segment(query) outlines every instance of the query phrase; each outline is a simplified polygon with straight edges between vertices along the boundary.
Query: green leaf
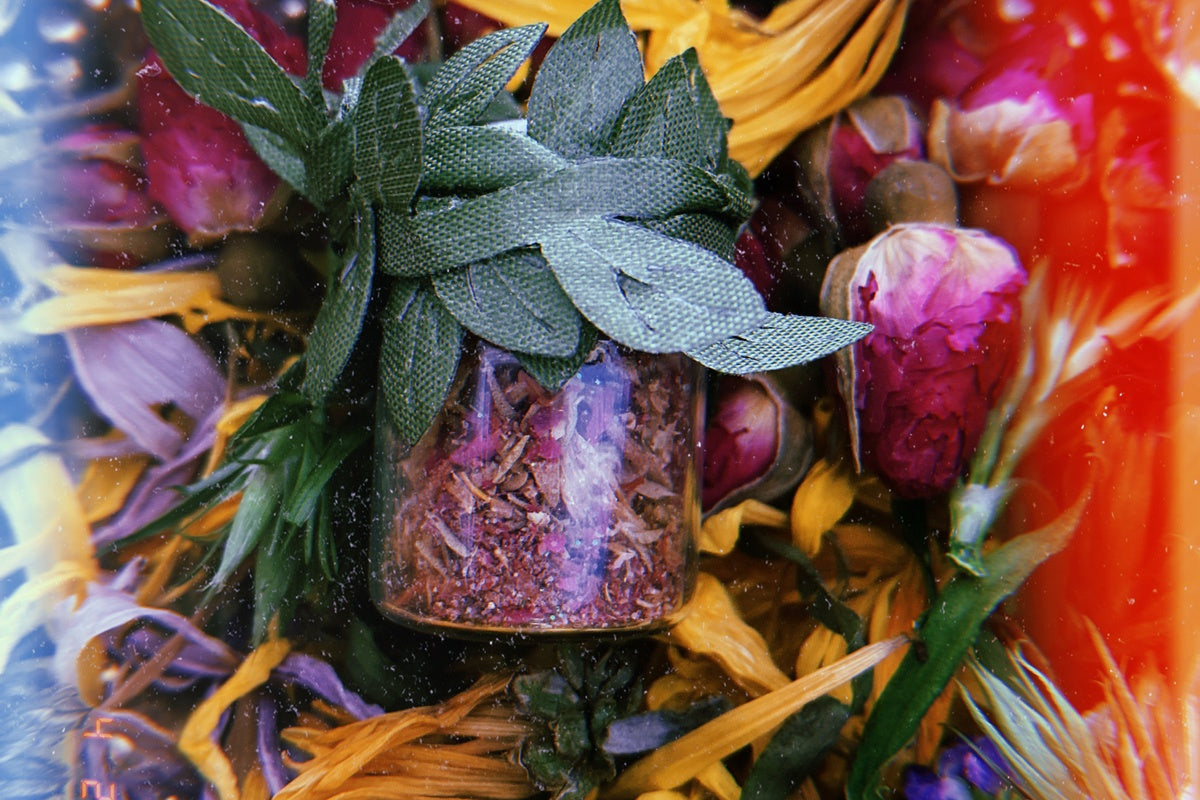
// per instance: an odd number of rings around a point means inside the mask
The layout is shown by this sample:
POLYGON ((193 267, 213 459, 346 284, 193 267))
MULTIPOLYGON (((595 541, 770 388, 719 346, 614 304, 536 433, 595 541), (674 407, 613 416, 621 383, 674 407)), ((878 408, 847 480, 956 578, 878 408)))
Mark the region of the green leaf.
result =
POLYGON ((242 27, 222 10, 206 0, 144 0, 141 13, 142 23, 151 42, 169 71, 181 87, 204 103, 240 121, 278 134, 303 150, 308 146, 324 123, 324 114, 306 98, 290 77, 242 27))
POLYGON ((462 196, 493 191, 538 178, 569 165, 567 161, 520 132, 516 125, 500 125, 439 127, 428 131, 423 154, 421 189, 423 193, 451 193, 462 196), (463 152, 472 154, 472 158, 462 158, 463 152))
POLYGON ((724 221, 711 215, 702 213, 688 213, 673 216, 663 220, 643 220, 636 223, 647 229, 668 237, 685 240, 705 248, 724 260, 733 262, 736 252, 736 229, 724 221))
POLYGON ((310 521, 317 507, 319 500, 332 476, 345 460, 367 440, 369 434, 365 431, 357 430, 337 434, 328 443, 315 462, 302 468, 297 479, 297 485, 290 494, 282 510, 284 519, 291 524, 300 525, 310 521))
POLYGON ((446 61, 426 86, 419 100, 425 109, 428 128, 468 125, 476 122, 531 53, 546 29, 544 23, 495 31, 469 44, 446 61))
POLYGON ((802 782, 813 773, 823 757, 838 740, 841 730, 850 717, 850 708, 827 695, 805 705, 800 711, 788 718, 756 759, 742 789, 741 800, 783 800, 796 794, 802 782))
POLYGON ((391 55, 413 34, 430 12, 430 0, 418 0, 407 7, 395 13, 376 38, 374 51, 366 63, 360 68, 360 72, 365 72, 377 61, 391 55))
POLYGON ((823 317, 812 317, 772 313, 758 327, 747 329, 718 342, 686 352, 689 356, 709 368, 721 372, 737 374, 774 370, 811 361, 829 354, 856 341, 869 333, 872 328, 869 324, 823 317))
POLYGON ((411 278, 450 270, 512 250, 544 242, 547 237, 571 224, 597 218, 619 218, 623 220, 661 219, 680 214, 705 211, 727 220, 732 229, 737 227, 750 207, 750 198, 713 175, 691 165, 666 159, 622 159, 605 157, 576 163, 537 179, 407 217, 395 215, 381 223, 389 228, 381 243, 403 242, 381 256, 381 268, 387 273, 411 278))
POLYGON ((252 637, 257 643, 266 640, 269 631, 271 619, 278 614, 280 626, 286 626, 289 622, 302 590, 301 581, 301 561, 288 545, 293 543, 278 541, 279 533, 277 529, 275 539, 267 547, 260 547, 256 555, 254 569, 254 609, 252 627, 252 637))
POLYGON ((320 107, 324 105, 323 82, 323 67, 336 22, 336 9, 334 0, 309 0, 307 7, 307 67, 303 85, 303 91, 313 105, 320 107))
POLYGON ((418 441, 441 409, 454 377, 461 350, 462 328, 424 282, 399 281, 393 289, 385 315, 379 369, 379 379, 386 407, 401 440, 410 445, 418 441))
MULTIPOLYGON (((252 552, 275 522, 283 493, 285 476, 281 470, 264 463, 255 469, 244 489, 228 535, 224 539, 220 564, 211 582, 211 586, 219 586, 229 578, 244 559, 252 552)), ((271 437, 271 449, 285 446, 279 437, 271 437)))
POLYGON ((721 115, 698 63, 694 50, 690 50, 669 60, 626 104, 614 133, 611 155, 625 157, 657 156, 678 159, 716 173, 724 166, 728 123, 721 115))
POLYGON ((235 432, 231 438, 231 444, 234 455, 241 457, 246 448, 261 446, 260 438, 266 433, 292 424, 306 417, 312 411, 312 405, 301 395, 288 391, 280 391, 267 398, 247 419, 235 432))
POLYGON ((471 265, 465 269, 433 276, 432 283, 437 295, 460 324, 478 336, 508 350, 558 357, 571 356, 577 348, 582 320, 574 305, 563 291, 546 261, 536 250, 518 250, 471 265))
POLYGON ((319 311, 309 338, 306 359, 307 370, 302 389, 304 396, 315 404, 320 403, 329 393, 345 367, 360 333, 370 300, 374 269, 374 242, 373 219, 370 211, 362 208, 356 220, 356 233, 354 245, 343 255, 344 265, 340 274, 331 278, 327 296, 319 311))
POLYGON ((357 104, 352 115, 354 169, 359 188, 369 200, 390 210, 399 212, 408 210, 420 179, 421 165, 421 126, 411 83, 399 58, 390 57, 376 61, 366 74, 357 104))
POLYGON ((644 71, 636 39, 625 21, 618 0, 601 0, 576 20, 550 50, 539 69, 528 103, 529 135, 556 152, 573 159, 608 154, 614 129, 626 102, 644 83, 644 71))
POLYGON ((598 330, 592 324, 583 319, 580 331, 579 343, 575 352, 567 357, 551 357, 520 353, 516 354, 522 366, 542 387, 551 392, 558 391, 566 381, 578 373, 580 369, 586 362, 599 340, 598 330))
POLYGON ((307 173, 304 156, 293 144, 283 137, 268 130, 243 123, 242 130, 255 152, 272 171, 300 193, 312 199, 308 188, 307 173))
POLYGON ((632 348, 648 352, 677 352, 705 346, 758 324, 768 313, 752 283, 734 266, 705 249, 680 240, 671 239, 638 226, 616 221, 593 220, 576 222, 542 238, 542 250, 562 286, 577 308, 605 334, 632 348))
POLYGON ((351 175, 354 151, 353 130, 349 117, 333 121, 320 132, 307 162, 307 196, 320 206, 324 206, 343 197, 351 175))
POLYGON ((861 742, 847 781, 847 799, 861 800, 872 795, 877 784, 880 770, 912 737, 925 713, 952 678, 984 622, 998 604, 1018 588, 1039 564, 1063 548, 1077 525, 1087 499, 1086 493, 1069 509, 1042 529, 1016 537, 984 557, 987 575, 981 579, 964 573, 957 574, 931 603, 931 610, 919 630, 925 651, 921 659, 910 649, 877 700, 865 724, 861 742))

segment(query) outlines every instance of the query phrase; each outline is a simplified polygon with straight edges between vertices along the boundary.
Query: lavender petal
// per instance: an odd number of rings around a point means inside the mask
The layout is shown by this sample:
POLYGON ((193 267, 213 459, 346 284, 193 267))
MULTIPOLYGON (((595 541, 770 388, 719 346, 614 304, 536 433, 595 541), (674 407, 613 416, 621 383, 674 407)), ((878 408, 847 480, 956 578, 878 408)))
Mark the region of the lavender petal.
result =
POLYGON ((257 742, 259 761, 265 781, 272 796, 280 791, 291 779, 283 762, 278 742, 278 733, 276 729, 276 708, 273 700, 263 695, 258 701, 257 742))
POLYGON ((224 381, 213 360, 195 340, 179 328, 159 320, 139 320, 124 324, 79 328, 65 334, 76 376, 98 411, 115 426, 156 457, 165 460, 175 455, 183 444, 183 435, 153 408, 155 404, 171 402, 193 419, 200 419, 220 405, 224 392, 224 381))
POLYGON ((275 670, 276 675, 286 680, 291 680, 325 700, 342 708, 359 720, 384 713, 382 708, 365 702, 355 693, 345 688, 334 669, 324 661, 302 653, 290 653, 275 670))

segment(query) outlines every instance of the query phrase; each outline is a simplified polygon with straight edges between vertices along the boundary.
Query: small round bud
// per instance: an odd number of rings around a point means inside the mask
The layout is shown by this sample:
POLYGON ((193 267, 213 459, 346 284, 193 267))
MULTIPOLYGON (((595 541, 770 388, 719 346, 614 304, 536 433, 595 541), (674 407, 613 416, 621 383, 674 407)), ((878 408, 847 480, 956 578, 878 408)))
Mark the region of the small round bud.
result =
POLYGON ((866 210, 875 232, 882 232, 892 225, 911 222, 924 222, 955 226, 958 220, 958 205, 954 182, 942 167, 929 162, 904 160, 895 162, 878 173, 867 185, 865 200, 866 210))
POLYGON ((299 300, 300 276, 308 269, 298 261, 293 251, 273 236, 266 235, 233 234, 225 240, 218 259, 217 272, 223 296, 230 303, 247 308, 265 310, 285 308, 299 300))

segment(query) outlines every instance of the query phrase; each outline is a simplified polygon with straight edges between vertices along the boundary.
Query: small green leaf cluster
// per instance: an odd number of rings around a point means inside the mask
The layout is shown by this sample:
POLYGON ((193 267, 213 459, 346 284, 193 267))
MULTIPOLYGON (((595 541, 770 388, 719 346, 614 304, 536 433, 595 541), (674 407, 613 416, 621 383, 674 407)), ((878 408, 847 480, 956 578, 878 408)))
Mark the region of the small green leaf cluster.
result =
POLYGON ((569 646, 561 649, 558 665, 553 669, 521 675, 514 678, 511 690, 523 711, 541 723, 522 749, 521 761, 540 788, 552 792, 555 800, 582 800, 596 787, 616 777, 616 763, 602 747, 611 724, 636 712, 642 697, 637 656, 633 648, 617 646, 594 651, 569 646))
POLYGON ((428 4, 418 4, 396 16, 363 69, 336 95, 322 90, 320 76, 336 13, 332 0, 310 0, 307 75, 293 81, 235 21, 206 0, 144 0, 145 29, 173 77, 201 100, 240 121, 257 152, 286 181, 328 215, 340 258, 309 340, 303 394, 319 405, 340 380, 377 296, 383 306, 378 385, 385 407, 402 438, 415 443, 443 404, 469 333, 516 353, 534 376, 552 389, 574 373, 600 335, 646 352, 684 352, 712 369, 740 373, 778 368, 817 358, 860 338, 870 327, 845 321, 771 314, 749 280, 731 263, 736 234, 753 207, 749 177, 726 153, 727 120, 723 118, 691 50, 671 60, 647 82, 634 36, 614 0, 600 0, 558 39, 539 69, 525 118, 500 122, 506 86, 546 30, 542 24, 497 31, 463 48, 430 74, 385 54, 417 26, 428 4))
POLYGON ((316 599, 335 576, 338 568, 333 524, 334 512, 329 483, 346 460, 369 439, 362 428, 337 428, 326 425, 304 397, 293 391, 281 391, 266 400, 230 440, 225 462, 208 477, 187 487, 179 504, 134 534, 135 539, 177 529, 187 535, 187 525, 205 511, 241 495, 236 513, 210 554, 221 556, 209 586, 214 590, 227 582, 248 557, 255 555, 253 631, 254 640, 263 640, 273 617, 286 624, 303 598, 316 599))

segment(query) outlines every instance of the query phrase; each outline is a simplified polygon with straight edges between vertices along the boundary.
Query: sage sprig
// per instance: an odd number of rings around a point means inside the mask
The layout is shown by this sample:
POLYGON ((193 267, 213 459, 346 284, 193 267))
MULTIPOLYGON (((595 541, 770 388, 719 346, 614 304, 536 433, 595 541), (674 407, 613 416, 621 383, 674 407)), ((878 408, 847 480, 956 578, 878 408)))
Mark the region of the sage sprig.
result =
POLYGON ((382 308, 378 385, 385 407, 403 439, 413 442, 426 430, 446 397, 468 332, 518 354, 536 377, 554 388, 580 365, 598 334, 644 352, 684 352, 713 369, 741 373, 782 367, 818 358, 863 336, 870 328, 859 323, 773 314, 731 260, 736 235, 753 207, 749 178, 726 153, 727 125, 691 50, 677 57, 646 82, 637 43, 615 0, 601 0, 564 33, 547 54, 530 94, 526 118, 494 124, 507 84, 545 32, 543 24, 497 31, 466 46, 430 74, 385 53, 419 24, 423 10, 399 13, 368 63, 333 96, 318 84, 336 10, 329 0, 310 0, 308 74, 292 79, 236 22, 207 0, 143 0, 146 31, 173 77, 199 99, 238 120, 264 161, 329 217, 339 259, 309 340, 303 393, 318 406, 337 385, 376 298, 382 308))

